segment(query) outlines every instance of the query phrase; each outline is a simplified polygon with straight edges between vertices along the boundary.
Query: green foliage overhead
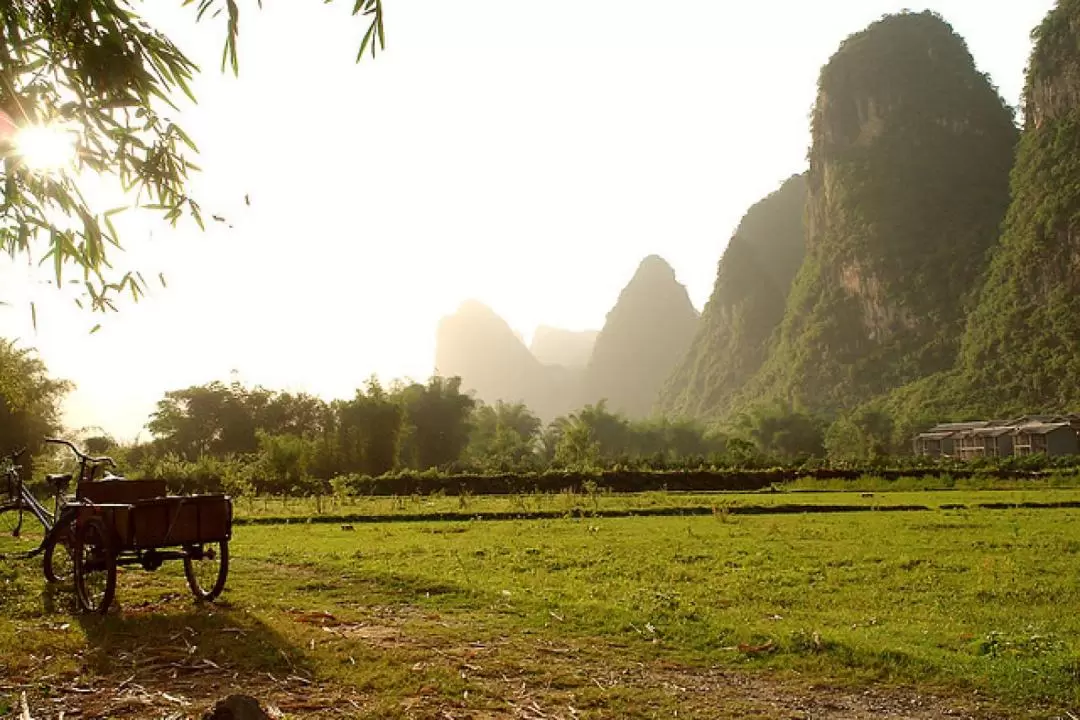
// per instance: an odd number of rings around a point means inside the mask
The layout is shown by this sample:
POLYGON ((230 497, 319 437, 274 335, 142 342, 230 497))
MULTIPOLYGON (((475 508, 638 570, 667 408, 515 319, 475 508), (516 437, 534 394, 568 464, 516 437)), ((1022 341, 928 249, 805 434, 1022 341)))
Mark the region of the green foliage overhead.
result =
MULTIPOLYGON (((112 179, 135 199, 136 205, 173 223, 187 215, 202 227, 203 211, 188 190, 188 174, 197 169, 191 159, 197 151, 193 139, 165 115, 182 95, 194 100, 190 84, 198 68, 168 36, 142 19, 138 0, 66 0, 62 2, 6 0, 0 4, 0 110, 20 126, 68 126, 75 141, 76 159, 72 169, 44 175, 28 167, 18 142, 0 139, 0 251, 53 267, 57 286, 65 281, 64 270, 74 268, 77 277, 67 279, 82 284, 93 310, 115 309, 114 296, 127 291, 137 300, 147 287, 139 272, 115 270, 111 262, 121 241, 111 218, 123 208, 94 207, 79 188, 79 173, 96 173, 112 179)), ((238 71, 239 7, 234 0, 185 0, 184 5, 194 5, 200 19, 226 13, 227 32, 222 64, 238 71)), ((359 53, 385 45, 381 0, 356 0, 352 12, 372 19, 359 53)))
POLYGON ((728 244, 721 259, 712 295, 704 310, 692 345, 665 385, 659 405, 661 412, 668 415, 694 417, 723 417, 730 409, 730 402, 739 389, 764 363, 770 337, 782 320, 788 291, 805 255, 805 229, 803 221, 807 195, 805 175, 791 177, 776 191, 750 208, 728 244))
POLYGON ((964 323, 1008 203, 1008 180, 1017 134, 1012 115, 987 77, 978 72, 963 40, 936 14, 925 12, 889 16, 845 41, 821 73, 817 103, 812 116, 812 145, 810 154, 807 255, 789 294, 785 316, 767 363, 738 400, 743 406, 774 399, 813 411, 831 412, 853 407, 894 388, 950 367, 954 363, 964 323))

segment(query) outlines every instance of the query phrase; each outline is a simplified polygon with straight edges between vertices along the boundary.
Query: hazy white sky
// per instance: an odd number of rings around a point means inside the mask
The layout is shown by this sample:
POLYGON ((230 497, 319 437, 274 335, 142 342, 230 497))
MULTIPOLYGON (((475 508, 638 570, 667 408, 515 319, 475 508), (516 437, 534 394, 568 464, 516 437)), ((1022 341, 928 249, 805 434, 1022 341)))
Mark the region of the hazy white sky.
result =
POLYGON ((218 73, 223 23, 193 24, 193 9, 153 0, 146 12, 202 66, 197 106, 185 105, 179 119, 201 148, 196 190, 207 211, 228 213, 236 228, 215 227, 206 234, 127 221, 128 252, 113 258, 119 266, 168 275, 169 287, 113 316, 92 317, 38 284, 24 266, 0 266, 3 295, 13 306, 0 310, 0 334, 38 348, 54 374, 77 382, 66 412, 71 426, 100 425, 126 439, 137 435, 164 390, 228 377, 235 368, 245 382, 345 397, 368 376, 426 378, 432 371, 435 323, 467 297, 486 302, 528 338, 537 324, 596 329, 641 259, 652 252, 668 259, 700 309, 711 291, 719 255, 745 209, 804 167, 818 71, 846 36, 888 12, 929 7, 939 12, 966 38, 981 70, 989 72, 1009 103, 1018 105, 1032 29, 1052 6, 1052 0, 937 0, 912 6, 909 0, 761 0, 737 3, 720 0, 588 0, 559 4, 504 0, 386 0, 388 49, 376 59, 352 62, 366 23, 349 15, 351 3, 283 0, 241 2, 240 79, 218 73), (30 329, 28 300, 38 303, 38 330, 30 329))

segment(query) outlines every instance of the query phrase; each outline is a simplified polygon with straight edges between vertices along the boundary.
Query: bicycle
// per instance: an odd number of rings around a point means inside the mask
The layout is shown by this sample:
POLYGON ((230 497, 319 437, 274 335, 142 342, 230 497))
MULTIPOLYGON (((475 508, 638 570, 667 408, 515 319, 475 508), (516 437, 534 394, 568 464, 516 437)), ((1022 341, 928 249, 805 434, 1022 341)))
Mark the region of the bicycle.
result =
MULTIPOLYGON (((74 515, 63 511, 72 503, 64 496, 75 476, 70 473, 45 475, 45 483, 51 487, 54 500, 52 512, 46 508, 25 485, 18 460, 28 451, 25 447, 8 456, 4 473, 7 498, 0 505, 0 536, 21 537, 25 515, 30 515, 43 525, 44 538, 38 547, 19 556, 29 558, 43 552, 43 570, 46 578, 51 584, 71 579, 73 565, 74 515), (58 523, 63 527, 57 530, 58 523)), ((79 459, 78 476, 81 481, 92 480, 101 466, 117 467, 115 461, 109 456, 95 457, 83 453, 71 442, 56 438, 45 438, 46 443, 63 445, 71 449, 79 459)))
POLYGON ((22 483, 16 462, 23 452, 12 454, 6 474, 9 500, 0 505, 0 517, 13 518, 11 534, 18 536, 25 513, 34 516, 46 530, 39 548, 21 555, 28 558, 42 552, 45 579, 53 584, 71 578, 79 608, 87 612, 106 613, 114 598, 118 566, 140 565, 146 571, 155 571, 167 560, 182 560, 189 588, 197 601, 213 602, 225 588, 229 567, 229 543, 232 531, 232 500, 225 494, 170 496, 162 480, 129 480, 111 474, 95 479, 99 467, 116 465, 110 457, 90 457, 66 440, 46 438, 46 442, 65 445, 79 457, 78 480, 73 497, 63 495, 75 477, 71 474, 45 476, 55 495, 54 511, 48 511, 22 483))

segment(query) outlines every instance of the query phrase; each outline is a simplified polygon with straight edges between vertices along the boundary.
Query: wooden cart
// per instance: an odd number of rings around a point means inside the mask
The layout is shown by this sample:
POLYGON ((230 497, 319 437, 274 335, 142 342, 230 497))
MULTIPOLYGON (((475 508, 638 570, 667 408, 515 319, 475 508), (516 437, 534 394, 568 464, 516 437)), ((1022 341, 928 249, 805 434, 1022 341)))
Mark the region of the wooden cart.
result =
POLYGON ((224 589, 228 572, 233 507, 231 499, 223 494, 168 496, 164 482, 156 481, 116 479, 78 483, 75 499, 65 505, 45 542, 45 574, 50 581, 58 578, 52 564, 61 549, 69 551, 73 563, 72 574, 77 602, 84 611, 106 613, 114 597, 117 566, 138 565, 148 571, 157 570, 166 560, 183 560, 187 582, 197 600, 214 600, 224 589))

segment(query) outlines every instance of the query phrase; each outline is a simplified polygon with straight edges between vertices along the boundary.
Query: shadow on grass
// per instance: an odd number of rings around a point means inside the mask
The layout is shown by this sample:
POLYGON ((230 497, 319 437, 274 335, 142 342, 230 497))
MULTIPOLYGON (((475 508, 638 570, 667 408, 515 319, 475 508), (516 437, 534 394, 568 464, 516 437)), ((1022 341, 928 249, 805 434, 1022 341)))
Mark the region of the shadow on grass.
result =
MULTIPOLYGON (((302 649, 254 615, 225 601, 204 604, 148 603, 141 606, 131 606, 104 616, 76 613, 75 618, 85 633, 88 648, 84 656, 85 669, 100 676, 122 676, 157 674, 175 678, 200 673, 232 678, 236 672, 244 676, 259 675, 312 677, 311 663, 302 649)), ((70 603, 71 592, 62 586, 45 594, 55 593, 53 602, 70 603)))

